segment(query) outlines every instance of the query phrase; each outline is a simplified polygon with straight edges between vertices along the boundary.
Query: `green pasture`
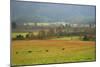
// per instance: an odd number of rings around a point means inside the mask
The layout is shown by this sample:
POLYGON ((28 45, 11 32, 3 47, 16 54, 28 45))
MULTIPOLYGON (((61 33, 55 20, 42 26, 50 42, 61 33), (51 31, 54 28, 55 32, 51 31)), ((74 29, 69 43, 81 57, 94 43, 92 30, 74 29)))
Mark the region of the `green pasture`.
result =
POLYGON ((14 65, 24 65, 39 64, 60 63, 78 62, 87 61, 93 61, 97 60, 95 58, 95 43, 87 42, 74 42, 76 41, 72 42, 68 42, 64 41, 66 42, 60 41, 48 41, 44 40, 44 42, 42 41, 24 41, 26 42, 22 41, 13 41, 12 44, 12 51, 11 64, 14 65))
POLYGON ((65 37, 55 38, 50 39, 52 40, 81 40, 80 36, 63 36, 65 37))

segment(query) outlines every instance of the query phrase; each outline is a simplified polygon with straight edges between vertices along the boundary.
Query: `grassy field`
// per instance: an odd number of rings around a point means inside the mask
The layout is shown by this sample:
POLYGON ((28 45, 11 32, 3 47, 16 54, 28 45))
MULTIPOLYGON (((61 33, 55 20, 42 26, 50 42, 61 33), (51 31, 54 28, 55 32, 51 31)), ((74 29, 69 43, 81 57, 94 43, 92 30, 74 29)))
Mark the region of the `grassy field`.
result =
POLYGON ((55 38, 49 39, 52 40, 81 40, 80 37, 81 36, 63 36, 65 37, 55 38))
POLYGON ((74 41, 58 40, 14 40, 16 41, 12 41, 12 47, 11 45, 12 50, 11 57, 12 55, 11 60, 11 64, 14 65, 23 65, 38 64, 42 64, 57 63, 74 62, 89 61, 93 61, 97 60, 95 58, 95 42, 91 41, 74 41))

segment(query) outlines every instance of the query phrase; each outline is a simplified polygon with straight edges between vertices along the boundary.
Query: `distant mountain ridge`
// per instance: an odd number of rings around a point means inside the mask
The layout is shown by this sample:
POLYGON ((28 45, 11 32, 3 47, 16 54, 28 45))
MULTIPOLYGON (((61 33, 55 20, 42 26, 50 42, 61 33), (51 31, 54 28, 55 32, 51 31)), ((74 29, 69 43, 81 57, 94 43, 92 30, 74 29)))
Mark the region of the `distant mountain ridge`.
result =
POLYGON ((12 22, 15 22, 20 24, 21 23, 25 23, 34 22, 32 23, 37 22, 48 22, 52 23, 57 22, 62 22, 77 23, 84 23, 82 24, 87 23, 91 23, 95 24, 95 6, 89 6, 73 5, 69 5, 65 4, 67 5, 59 4, 46 3, 30 2, 22 2, 16 1, 18 2, 11 0, 11 18, 12 22))

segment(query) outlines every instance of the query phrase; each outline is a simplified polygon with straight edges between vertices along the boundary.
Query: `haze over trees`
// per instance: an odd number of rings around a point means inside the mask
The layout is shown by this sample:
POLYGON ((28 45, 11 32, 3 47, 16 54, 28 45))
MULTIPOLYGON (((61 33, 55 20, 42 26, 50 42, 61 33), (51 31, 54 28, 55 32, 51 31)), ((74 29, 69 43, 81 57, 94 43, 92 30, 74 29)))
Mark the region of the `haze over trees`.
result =
POLYGON ((91 6, 87 5, 89 6, 84 5, 86 6, 81 5, 61 4, 45 3, 31 2, 33 3, 29 2, 21 2, 13 0, 12 2, 11 0, 11 12, 12 12, 11 16, 12 32, 15 33, 14 36, 15 38, 12 39, 30 39, 28 40, 37 39, 41 40, 46 39, 50 39, 61 38, 68 37, 70 36, 72 40, 74 36, 78 36, 81 40, 83 37, 83 40, 88 40, 92 39, 95 40, 95 29, 96 17, 95 19, 96 13, 95 6, 91 6), (23 34, 18 34, 21 33, 23 34), (90 39, 87 39, 88 38, 90 39))

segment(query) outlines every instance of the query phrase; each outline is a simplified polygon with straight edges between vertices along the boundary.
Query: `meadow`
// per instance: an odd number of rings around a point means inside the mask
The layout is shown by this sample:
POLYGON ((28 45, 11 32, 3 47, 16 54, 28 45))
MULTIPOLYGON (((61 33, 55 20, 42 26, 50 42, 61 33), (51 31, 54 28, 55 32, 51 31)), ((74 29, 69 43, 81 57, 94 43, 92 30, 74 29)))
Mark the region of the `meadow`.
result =
POLYGON ((60 40, 14 40, 13 42, 12 40, 11 51, 11 64, 14 65, 24 65, 39 64, 45 64, 60 63, 78 62, 87 61, 95 61, 96 59, 95 52, 95 48, 96 46, 94 41, 78 41, 78 40, 76 41, 72 40, 74 41, 60 40))
POLYGON ((47 3, 29 2, 18 2, 12 0, 11 3, 11 65, 16 67, 18 65, 32 65, 45 64, 64 63, 80 62, 84 62, 95 61, 96 59, 96 19, 95 15, 96 13, 96 7, 91 5, 91 6, 82 5, 60 4, 47 3))

